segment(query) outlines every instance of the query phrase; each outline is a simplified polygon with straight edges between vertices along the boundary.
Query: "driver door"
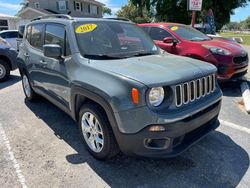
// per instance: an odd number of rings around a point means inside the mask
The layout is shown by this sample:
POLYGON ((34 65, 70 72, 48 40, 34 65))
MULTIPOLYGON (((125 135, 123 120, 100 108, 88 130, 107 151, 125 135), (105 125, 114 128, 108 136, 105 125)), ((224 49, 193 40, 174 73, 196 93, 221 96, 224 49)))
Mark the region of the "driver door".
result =
POLYGON ((149 33, 150 37, 154 40, 155 44, 159 46, 159 47, 165 51, 169 52, 169 53, 178 55, 179 54, 178 49, 178 47, 173 45, 171 42, 171 44, 165 43, 164 44, 163 39, 167 37, 171 37, 174 38, 171 34, 164 29, 162 28, 155 27, 151 27, 149 31, 149 33))

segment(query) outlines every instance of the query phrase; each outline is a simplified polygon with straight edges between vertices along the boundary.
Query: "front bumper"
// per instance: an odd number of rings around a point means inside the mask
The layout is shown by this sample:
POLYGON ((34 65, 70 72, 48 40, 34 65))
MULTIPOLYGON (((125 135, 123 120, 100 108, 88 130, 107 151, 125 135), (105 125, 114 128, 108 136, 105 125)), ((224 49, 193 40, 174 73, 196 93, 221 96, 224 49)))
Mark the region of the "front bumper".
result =
POLYGON ((136 133, 132 134, 125 134, 120 132, 116 132, 117 140, 121 150, 128 155, 132 155, 150 157, 158 157, 162 158, 169 157, 173 157, 181 153, 187 149, 206 135, 211 131, 215 129, 219 126, 218 116, 220 109, 221 105, 221 101, 218 101, 205 109, 191 116, 176 122, 169 123, 165 124, 161 124, 166 130, 162 132, 150 132, 149 129, 151 125, 148 126, 136 133))
POLYGON ((240 57, 240 55, 229 56, 215 55, 211 54, 206 57, 205 61, 209 62, 217 66, 218 70, 218 79, 220 80, 224 80, 235 79, 239 78, 243 76, 247 73, 248 68, 248 64, 249 60, 248 59, 248 55, 244 58, 246 58, 244 61, 240 62, 235 62, 234 58, 240 57))

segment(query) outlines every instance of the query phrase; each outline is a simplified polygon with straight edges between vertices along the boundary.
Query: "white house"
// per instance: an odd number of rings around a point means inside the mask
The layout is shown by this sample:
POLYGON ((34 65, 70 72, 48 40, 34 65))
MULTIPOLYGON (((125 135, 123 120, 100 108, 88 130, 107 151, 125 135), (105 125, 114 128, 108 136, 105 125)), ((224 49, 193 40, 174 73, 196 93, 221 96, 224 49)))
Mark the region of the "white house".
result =
POLYGON ((3 14, 0 13, 0 31, 3 30, 13 30, 18 29, 17 25, 18 19, 17 17, 9 15, 3 14))

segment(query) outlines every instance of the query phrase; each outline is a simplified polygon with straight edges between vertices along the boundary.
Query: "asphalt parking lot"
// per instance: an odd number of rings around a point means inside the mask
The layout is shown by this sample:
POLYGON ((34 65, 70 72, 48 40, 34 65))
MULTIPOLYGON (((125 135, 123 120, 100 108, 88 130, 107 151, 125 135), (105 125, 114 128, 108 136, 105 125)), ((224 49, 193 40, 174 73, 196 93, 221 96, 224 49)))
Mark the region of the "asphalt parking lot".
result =
POLYGON ((250 115, 246 114, 240 104, 241 98, 239 83, 232 83, 226 84, 222 87, 224 95, 220 118, 222 122, 220 127, 180 156, 172 159, 138 159, 121 155, 111 161, 105 162, 98 161, 88 154, 87 150, 83 147, 78 134, 78 129, 75 123, 63 112, 45 100, 37 103, 30 103, 25 101, 19 75, 16 70, 12 75, 9 81, 0 85, 0 96, 1 100, 0 107, 0 183, 1 187, 101 187, 237 187, 250 187, 250 171, 249 166, 250 144, 250 115))

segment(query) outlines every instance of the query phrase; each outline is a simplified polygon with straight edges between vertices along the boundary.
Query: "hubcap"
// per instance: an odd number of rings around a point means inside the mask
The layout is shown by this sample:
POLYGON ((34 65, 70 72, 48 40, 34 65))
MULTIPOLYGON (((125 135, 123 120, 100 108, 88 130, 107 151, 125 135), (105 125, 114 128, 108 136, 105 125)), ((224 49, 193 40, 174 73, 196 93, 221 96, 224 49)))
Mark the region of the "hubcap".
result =
POLYGON ((6 74, 6 70, 4 66, 0 64, 0 80, 2 77, 3 79, 6 74))
POLYGON ((89 112, 85 112, 82 117, 81 122, 82 133, 87 144, 91 150, 97 153, 101 152, 103 148, 104 144, 104 140, 103 131, 98 120, 97 119, 93 114, 89 112))
POLYGON ((30 85, 28 79, 26 75, 24 75, 23 78, 23 83, 24 91, 27 97, 30 97, 31 95, 31 90, 30 85))

